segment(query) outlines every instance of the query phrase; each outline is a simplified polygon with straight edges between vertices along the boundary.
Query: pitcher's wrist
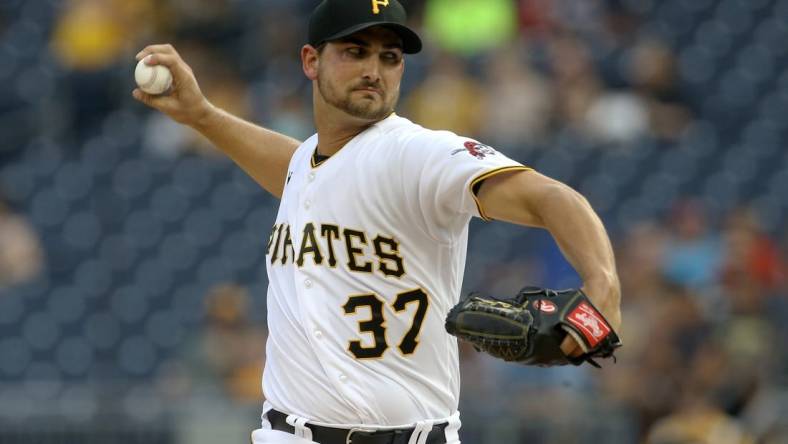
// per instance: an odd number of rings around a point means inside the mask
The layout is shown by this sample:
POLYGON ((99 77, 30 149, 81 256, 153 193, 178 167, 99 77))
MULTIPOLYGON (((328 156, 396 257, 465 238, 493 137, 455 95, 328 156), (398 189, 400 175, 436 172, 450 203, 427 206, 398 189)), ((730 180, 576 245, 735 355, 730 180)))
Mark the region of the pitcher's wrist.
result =
POLYGON ((200 132, 203 132, 211 127, 217 120, 220 114, 220 110, 212 104, 206 99, 205 99, 199 110, 195 112, 195 116, 189 126, 200 132))

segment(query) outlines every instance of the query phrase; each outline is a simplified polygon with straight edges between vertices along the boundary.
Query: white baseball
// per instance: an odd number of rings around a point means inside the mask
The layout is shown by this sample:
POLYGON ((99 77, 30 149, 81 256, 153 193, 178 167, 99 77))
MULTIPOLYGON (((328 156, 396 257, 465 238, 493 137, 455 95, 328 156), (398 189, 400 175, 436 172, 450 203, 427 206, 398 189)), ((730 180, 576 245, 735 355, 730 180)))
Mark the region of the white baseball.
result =
POLYGON ((149 94, 157 95, 165 92, 170 88, 172 81, 172 76, 170 70, 166 67, 162 65, 147 65, 144 58, 138 62, 135 71, 135 79, 137 84, 141 90, 149 94))

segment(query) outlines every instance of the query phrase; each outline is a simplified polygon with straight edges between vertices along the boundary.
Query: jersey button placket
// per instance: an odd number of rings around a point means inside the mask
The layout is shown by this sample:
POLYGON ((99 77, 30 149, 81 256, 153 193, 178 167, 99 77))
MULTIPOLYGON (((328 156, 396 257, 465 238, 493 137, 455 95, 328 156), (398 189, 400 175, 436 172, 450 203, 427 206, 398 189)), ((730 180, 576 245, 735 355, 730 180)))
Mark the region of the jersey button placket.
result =
MULTIPOLYGON (((306 177, 307 181, 305 188, 305 190, 307 190, 311 189, 313 183, 316 177, 316 173, 313 171, 308 173, 306 177)), ((303 208, 307 210, 311 208, 312 204, 311 200, 309 198, 305 198, 305 199, 303 203, 303 208)))

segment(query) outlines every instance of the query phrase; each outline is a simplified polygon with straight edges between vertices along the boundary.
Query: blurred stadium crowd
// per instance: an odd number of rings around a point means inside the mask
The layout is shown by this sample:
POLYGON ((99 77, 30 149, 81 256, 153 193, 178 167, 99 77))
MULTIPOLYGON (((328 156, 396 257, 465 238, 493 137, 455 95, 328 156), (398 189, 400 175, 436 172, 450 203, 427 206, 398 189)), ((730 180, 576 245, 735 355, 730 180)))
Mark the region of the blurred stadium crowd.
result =
MULTIPOLYGON (((469 443, 788 443, 788 265, 788 0, 405 0, 428 45, 424 53, 408 59, 399 114, 431 128, 447 129, 477 138, 583 192, 604 219, 616 247, 624 298, 624 349, 601 371, 589 368, 537 369, 499 363, 463 349, 463 440, 469 443)), ((298 56, 312 0, 0 0, 0 397, 0 443, 43 442, 194 443, 246 441, 261 407, 260 376, 266 334, 264 246, 278 204, 197 135, 132 101, 134 54, 149 43, 171 42, 193 68, 206 95, 219 107, 301 139, 312 133, 310 86, 301 73, 298 56)), ((580 282, 547 235, 502 224, 473 222, 465 288, 510 294, 526 283, 568 288, 580 282)))

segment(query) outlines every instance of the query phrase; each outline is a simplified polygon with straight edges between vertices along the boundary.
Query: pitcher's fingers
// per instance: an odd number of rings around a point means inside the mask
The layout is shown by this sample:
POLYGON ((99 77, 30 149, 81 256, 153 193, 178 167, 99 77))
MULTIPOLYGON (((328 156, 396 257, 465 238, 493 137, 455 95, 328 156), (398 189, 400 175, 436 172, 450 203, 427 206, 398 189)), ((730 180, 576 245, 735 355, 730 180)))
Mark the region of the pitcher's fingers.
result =
POLYGON ((137 88, 132 91, 133 98, 147 105, 152 106, 153 96, 144 92, 138 88, 137 88))
POLYGON ((135 57, 138 61, 150 54, 160 53, 167 54, 178 54, 174 47, 170 44, 155 44, 153 45, 149 45, 142 49, 135 57))
POLYGON ((149 106, 159 109, 162 107, 169 98, 168 96, 164 95, 154 95, 146 93, 140 89, 138 88, 133 90, 132 95, 135 99, 149 106))
POLYGON ((158 53, 148 55, 145 61, 146 64, 151 66, 156 65, 162 65, 170 69, 175 79, 181 80, 189 76, 191 72, 188 67, 177 54, 174 55, 158 53))
POLYGON ((148 106, 166 114, 171 115, 174 113, 178 113, 182 107, 176 99, 168 95, 153 95, 145 93, 139 89, 135 89, 132 93, 132 96, 137 100, 148 106))
POLYGON ((560 347, 563 353, 568 356, 576 357, 582 354, 583 350, 577 342, 573 338, 571 335, 567 335, 561 344, 560 347))

